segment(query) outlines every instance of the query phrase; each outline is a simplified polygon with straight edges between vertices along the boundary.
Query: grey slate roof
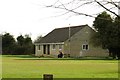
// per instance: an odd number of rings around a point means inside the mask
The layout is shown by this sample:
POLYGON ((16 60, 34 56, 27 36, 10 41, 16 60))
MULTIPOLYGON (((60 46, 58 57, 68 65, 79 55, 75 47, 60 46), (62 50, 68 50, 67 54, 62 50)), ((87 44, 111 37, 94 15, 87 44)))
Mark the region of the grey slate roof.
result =
POLYGON ((58 43, 63 42, 69 39, 69 30, 70 30, 70 36, 72 36, 83 28, 84 27, 89 25, 81 25, 79 26, 71 26, 70 29, 68 28, 70 27, 58 28, 57 28, 52 31, 42 38, 39 43, 58 43))

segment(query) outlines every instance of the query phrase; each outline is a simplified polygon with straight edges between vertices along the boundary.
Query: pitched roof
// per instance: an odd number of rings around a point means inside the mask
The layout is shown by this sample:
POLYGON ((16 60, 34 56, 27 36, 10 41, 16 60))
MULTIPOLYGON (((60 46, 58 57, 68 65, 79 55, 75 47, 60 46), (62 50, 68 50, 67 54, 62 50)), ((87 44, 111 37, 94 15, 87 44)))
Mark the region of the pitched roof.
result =
POLYGON ((63 42, 69 39, 69 32, 70 32, 70 36, 72 36, 83 28, 84 27, 89 25, 81 25, 79 26, 74 26, 61 28, 57 28, 52 31, 45 36, 40 40, 40 43, 54 43, 63 42), (71 31, 69 31, 69 30, 70 30, 71 31))

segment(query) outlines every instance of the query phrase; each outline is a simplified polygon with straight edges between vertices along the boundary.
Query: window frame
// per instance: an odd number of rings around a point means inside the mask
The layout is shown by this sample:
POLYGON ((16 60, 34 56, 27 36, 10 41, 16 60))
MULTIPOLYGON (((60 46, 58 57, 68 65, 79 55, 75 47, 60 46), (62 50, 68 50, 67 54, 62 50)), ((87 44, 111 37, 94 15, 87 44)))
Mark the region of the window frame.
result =
POLYGON ((82 50, 89 50, 89 45, 87 44, 83 44, 82 46, 82 50))
POLYGON ((52 50, 55 50, 56 48, 56 44, 53 44, 52 46, 52 50))

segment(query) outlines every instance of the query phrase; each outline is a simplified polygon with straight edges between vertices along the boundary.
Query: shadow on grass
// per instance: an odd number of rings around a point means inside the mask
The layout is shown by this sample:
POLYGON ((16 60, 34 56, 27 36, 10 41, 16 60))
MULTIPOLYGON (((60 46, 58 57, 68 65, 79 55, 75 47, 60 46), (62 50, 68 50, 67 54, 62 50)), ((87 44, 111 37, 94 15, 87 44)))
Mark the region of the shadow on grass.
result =
POLYGON ((111 60, 113 59, 100 58, 20 58, 18 59, 15 60, 111 60))
POLYGON ((112 58, 104 57, 86 57, 72 58, 58 58, 44 57, 38 57, 30 55, 3 55, 3 57, 15 57, 15 60, 114 60, 112 58))
POLYGON ((60 78, 48 79, 36 78, 4 78, 1 80, 120 80, 117 78, 60 78))
POLYGON ((3 57, 10 57, 23 58, 37 58, 37 57, 30 55, 3 55, 3 57))

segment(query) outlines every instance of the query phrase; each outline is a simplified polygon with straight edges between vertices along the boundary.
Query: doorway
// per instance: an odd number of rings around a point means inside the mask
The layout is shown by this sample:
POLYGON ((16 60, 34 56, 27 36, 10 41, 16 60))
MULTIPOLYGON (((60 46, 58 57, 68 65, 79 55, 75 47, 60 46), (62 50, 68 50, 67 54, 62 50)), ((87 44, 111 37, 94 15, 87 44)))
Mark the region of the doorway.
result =
POLYGON ((43 54, 51 55, 50 54, 50 45, 49 44, 47 45, 43 45, 43 54))
POLYGON ((43 45, 43 54, 46 54, 46 45, 43 45))
POLYGON ((47 45, 47 54, 50 55, 50 45, 47 45))

